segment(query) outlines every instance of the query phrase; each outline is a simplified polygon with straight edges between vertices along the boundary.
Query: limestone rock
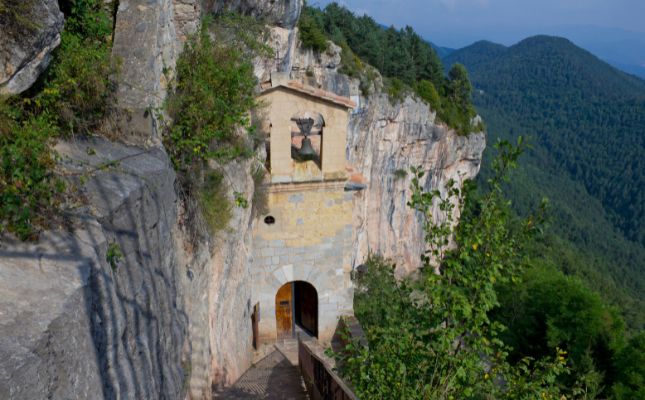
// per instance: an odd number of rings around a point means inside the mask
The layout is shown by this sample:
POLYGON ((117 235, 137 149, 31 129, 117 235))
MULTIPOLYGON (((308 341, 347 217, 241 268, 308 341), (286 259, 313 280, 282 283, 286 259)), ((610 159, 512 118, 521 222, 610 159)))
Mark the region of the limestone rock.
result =
POLYGON ((63 15, 59 8, 57 0, 10 0, 4 2, 4 11, 0 11, 0 94, 7 95, 21 93, 31 86, 50 63, 52 51, 59 45, 64 22, 63 15))
MULTIPOLYGON (((382 80, 377 71, 367 98, 362 92, 358 81, 339 72, 341 48, 331 43, 325 52, 318 54, 301 47, 297 34, 285 34, 286 31, 274 36, 273 48, 288 49, 280 67, 291 74, 291 78, 351 98, 359 105, 350 118, 347 147, 348 162, 354 173, 360 173, 367 187, 358 193, 354 204, 355 230, 353 267, 363 264, 370 251, 395 260, 400 274, 412 272, 421 266, 420 257, 424 249, 422 226, 419 217, 407 205, 410 195, 410 167, 420 166, 426 171, 425 188, 443 190, 446 182, 452 178, 459 186, 465 180, 474 178, 478 174, 485 145, 485 135, 479 131, 463 137, 436 120, 436 114, 424 103, 410 94, 398 102, 392 102, 382 90, 382 80)), ((441 212, 436 207, 433 211, 435 218, 443 218, 441 212)), ((256 72, 263 72, 262 68, 256 68, 256 72)), ((460 217, 457 209, 455 218, 460 217)))
POLYGON ((145 150, 97 140, 59 143, 57 147, 68 176, 87 176, 87 182, 78 181, 79 194, 88 199, 88 206, 69 210, 69 227, 46 232, 32 245, 1 238, 0 254, 0 399, 38 399, 143 398, 176 399, 181 397, 184 376, 182 352, 187 339, 188 320, 184 308, 183 269, 177 262, 172 234, 176 221, 176 197, 174 191, 174 173, 164 152, 158 149, 145 150))
MULTIPOLYGON (((0 255, 2 262, 0 273, 0 396, 4 399, 77 398, 91 398, 101 384, 100 370, 91 334, 91 323, 87 315, 87 288, 92 268, 98 264, 98 257, 91 243, 86 243, 72 233, 56 232, 47 235, 47 239, 35 245, 3 240, 0 255)), ((105 243, 105 236, 97 236, 96 242, 105 243)))
POLYGON ((202 7, 201 0, 173 0, 174 8, 175 29, 180 42, 185 42, 188 36, 189 35, 197 31, 201 16, 202 7))
POLYGON ((256 58, 254 61, 254 72, 258 79, 261 85, 270 86, 271 73, 275 72, 280 72, 289 71, 291 67, 290 59, 292 55, 296 50, 296 42, 295 40, 297 29, 289 29, 274 26, 270 28, 270 36, 268 41, 275 55, 275 58, 256 58))
POLYGON ((262 18, 267 24, 289 29, 293 28, 297 23, 303 4, 303 0, 208 0, 207 10, 211 12, 218 13, 225 11, 235 11, 258 18, 262 18))
MULTIPOLYGON (((198 0, 120 0, 117 16, 113 54, 122 58, 123 71, 118 92, 119 105, 129 113, 126 128, 141 135, 146 146, 128 146, 99 139, 59 143, 60 164, 87 202, 68 211, 69 226, 43 233, 37 243, 27 244, 0 237, 0 399, 134 398, 153 399, 212 398, 212 388, 234 382, 252 362, 250 311, 252 290, 249 268, 253 245, 251 208, 233 206, 230 228, 215 237, 192 238, 188 233, 190 205, 179 202, 173 169, 159 143, 150 108, 161 105, 182 38, 194 28, 202 7, 198 0)), ((256 60, 256 72, 262 82, 275 70, 291 72, 291 77, 353 99, 360 107, 350 116, 347 157, 364 189, 354 194, 353 267, 360 265, 369 251, 379 252, 414 270, 423 245, 419 218, 405 204, 409 196, 409 178, 396 172, 419 164, 429 173, 426 188, 440 188, 450 177, 460 182, 477 174, 485 141, 481 132, 462 137, 436 121, 434 113, 423 103, 411 97, 394 105, 378 89, 367 98, 362 96, 358 82, 339 73, 340 49, 332 45, 325 55, 299 49, 296 24, 301 1, 222 0, 205 2, 205 10, 233 9, 274 22, 272 45, 279 49, 279 60, 256 60)), ((249 160, 222 166, 232 205, 236 196, 252 199, 254 187, 249 160)))
MULTIPOLYGON (((252 284, 248 261, 251 255, 252 244, 252 207, 243 208, 235 205, 235 197, 240 196, 248 200, 250 204, 253 197, 254 183, 250 173, 252 161, 233 162, 222 166, 233 214, 228 228, 214 239, 214 251, 206 266, 210 274, 208 293, 209 318, 210 324, 209 328, 210 349, 211 385, 218 387, 231 385, 251 366, 253 359, 251 316, 252 311, 251 294, 252 284)), ((194 331, 195 339, 205 332, 194 331)), ((199 374, 192 378, 199 382, 199 374)))
POLYGON ((169 83, 173 78, 173 72, 178 53, 179 42, 175 28, 173 0, 150 1, 138 0, 121 0, 118 4, 112 53, 121 63, 121 72, 118 77, 117 104, 122 111, 123 117, 119 125, 120 129, 129 142, 137 144, 160 143, 153 111, 162 105, 165 98, 169 83))
MULTIPOLYGON (((397 272, 404 274, 412 272, 421 266, 420 256, 425 249, 424 237, 420 218, 406 205, 411 195, 410 186, 411 182, 410 167, 420 167, 427 173, 423 184, 426 190, 439 190, 445 194, 445 184, 452 178, 460 188, 464 181, 475 177, 479 171, 483 151, 485 147, 484 133, 472 133, 467 136, 461 136, 444 125, 436 123, 434 113, 430 112, 427 105, 409 96, 394 105, 384 93, 369 98, 360 112, 356 113, 350 121, 348 140, 349 163, 368 180, 368 188, 359 194, 354 211, 356 232, 355 245, 356 251, 354 265, 362 264, 370 253, 379 253, 397 263, 397 272)), ((432 212, 436 221, 444 217, 436 205, 432 212)), ((459 218, 459 209, 455 208, 454 217, 459 218)))

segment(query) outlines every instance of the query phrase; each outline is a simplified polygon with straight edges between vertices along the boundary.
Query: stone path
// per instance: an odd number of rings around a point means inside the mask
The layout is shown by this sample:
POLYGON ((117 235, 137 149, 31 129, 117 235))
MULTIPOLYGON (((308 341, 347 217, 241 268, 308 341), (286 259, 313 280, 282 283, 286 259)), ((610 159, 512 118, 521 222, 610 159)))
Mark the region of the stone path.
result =
POLYGON ((301 400, 308 399, 303 381, 297 366, 297 344, 295 348, 296 354, 292 354, 294 350, 294 346, 290 345, 280 347, 256 364, 243 375, 232 387, 214 395, 214 399, 222 399, 226 400, 239 399, 295 400, 301 400))

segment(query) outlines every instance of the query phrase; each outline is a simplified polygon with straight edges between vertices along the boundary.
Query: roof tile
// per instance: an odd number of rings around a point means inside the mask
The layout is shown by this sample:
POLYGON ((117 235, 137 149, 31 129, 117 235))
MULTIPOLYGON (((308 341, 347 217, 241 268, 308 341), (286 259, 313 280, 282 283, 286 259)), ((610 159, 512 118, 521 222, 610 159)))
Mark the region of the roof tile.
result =
POLYGON ((315 97, 331 102, 351 108, 356 108, 356 103, 349 98, 337 95, 337 94, 310 86, 304 84, 298 81, 290 81, 284 84, 279 84, 263 91, 265 92, 280 87, 291 89, 315 97))

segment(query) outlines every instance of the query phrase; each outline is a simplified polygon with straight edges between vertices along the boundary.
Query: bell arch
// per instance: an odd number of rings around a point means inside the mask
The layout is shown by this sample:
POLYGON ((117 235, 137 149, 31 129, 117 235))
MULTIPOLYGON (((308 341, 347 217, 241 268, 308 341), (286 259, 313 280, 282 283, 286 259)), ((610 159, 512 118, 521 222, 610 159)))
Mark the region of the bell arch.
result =
POLYGON ((314 161, 320 170, 322 168, 323 136, 323 132, 325 125, 325 118, 320 112, 314 111, 299 111, 291 116, 290 121, 291 153, 291 159, 298 162, 307 161, 314 161), (310 149, 310 152, 305 151, 310 149), (303 154, 303 151, 308 154, 303 154))

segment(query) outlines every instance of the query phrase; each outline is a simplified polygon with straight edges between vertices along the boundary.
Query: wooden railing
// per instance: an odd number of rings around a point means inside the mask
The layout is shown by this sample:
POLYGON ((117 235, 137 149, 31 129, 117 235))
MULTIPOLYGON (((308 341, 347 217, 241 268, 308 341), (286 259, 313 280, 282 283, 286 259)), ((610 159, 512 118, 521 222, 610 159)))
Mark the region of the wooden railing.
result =
POLYGON ((309 342, 302 341, 299 337, 298 344, 298 353, 300 370, 308 392, 312 400, 359 400, 356 396, 340 377, 333 370, 333 360, 324 355, 324 350, 318 343, 313 341, 309 342))

